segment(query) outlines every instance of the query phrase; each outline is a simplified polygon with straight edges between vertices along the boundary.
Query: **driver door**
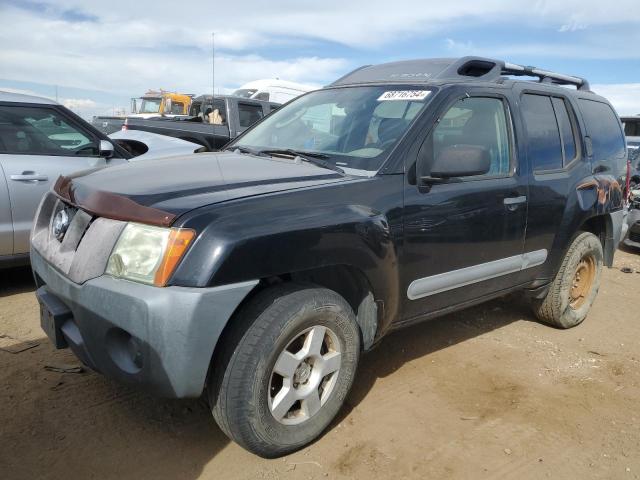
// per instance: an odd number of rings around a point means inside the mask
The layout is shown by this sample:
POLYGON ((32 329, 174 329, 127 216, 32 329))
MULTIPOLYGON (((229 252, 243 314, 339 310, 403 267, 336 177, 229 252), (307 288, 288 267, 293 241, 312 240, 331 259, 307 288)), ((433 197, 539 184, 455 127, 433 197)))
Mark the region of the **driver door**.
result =
MULTIPOLYGON (((29 252, 29 236, 34 215, 42 197, 52 186, 60 175, 65 175, 104 164, 105 160, 99 157, 99 138, 79 124, 56 105, 19 104, 0 104, 0 170, 4 171, 8 188, 13 226, 13 254, 20 254, 29 252)), ((113 159, 118 162, 125 161, 121 159, 113 159)))
POLYGON ((417 169, 426 172, 426 180, 406 183, 405 194, 403 269, 402 280, 407 299, 405 303, 404 318, 408 319, 463 304, 519 284, 522 269, 540 260, 536 257, 522 255, 526 221, 526 178, 520 175, 516 160, 514 139, 507 98, 487 92, 470 90, 459 97, 454 97, 423 144, 425 168, 417 169), (429 164, 445 149, 460 146, 482 147, 490 155, 490 170, 484 174, 429 182, 429 164))

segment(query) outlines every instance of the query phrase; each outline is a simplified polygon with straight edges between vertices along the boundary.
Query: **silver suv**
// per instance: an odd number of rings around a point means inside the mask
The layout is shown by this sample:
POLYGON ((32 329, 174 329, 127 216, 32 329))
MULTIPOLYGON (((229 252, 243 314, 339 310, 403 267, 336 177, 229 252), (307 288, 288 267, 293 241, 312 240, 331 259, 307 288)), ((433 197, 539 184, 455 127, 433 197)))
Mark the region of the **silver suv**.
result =
POLYGON ((201 149, 201 145, 153 133, 137 131, 117 132, 107 137, 87 122, 63 106, 49 99, 0 91, 0 268, 29 262, 29 234, 37 207, 44 195, 61 175, 66 176, 73 172, 126 163, 135 156, 135 161, 180 154, 189 154, 201 149))
POLYGON ((120 148, 113 145, 106 137, 68 109, 49 99, 12 93, 0 92, 0 267, 20 263, 28 263, 29 237, 34 215, 43 196, 52 186, 59 176, 103 165, 126 163, 127 153, 120 148))

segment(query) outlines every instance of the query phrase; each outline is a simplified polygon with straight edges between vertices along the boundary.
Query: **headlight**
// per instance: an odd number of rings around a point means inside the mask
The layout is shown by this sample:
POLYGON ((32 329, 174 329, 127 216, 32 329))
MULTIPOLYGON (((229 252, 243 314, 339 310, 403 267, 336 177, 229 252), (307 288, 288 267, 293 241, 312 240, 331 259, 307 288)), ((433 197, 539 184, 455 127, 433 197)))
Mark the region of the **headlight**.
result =
POLYGON ((105 273, 115 277, 119 277, 142 283, 164 287, 195 235, 195 231, 188 229, 164 228, 133 223, 129 223, 122 232, 110 256, 105 273))

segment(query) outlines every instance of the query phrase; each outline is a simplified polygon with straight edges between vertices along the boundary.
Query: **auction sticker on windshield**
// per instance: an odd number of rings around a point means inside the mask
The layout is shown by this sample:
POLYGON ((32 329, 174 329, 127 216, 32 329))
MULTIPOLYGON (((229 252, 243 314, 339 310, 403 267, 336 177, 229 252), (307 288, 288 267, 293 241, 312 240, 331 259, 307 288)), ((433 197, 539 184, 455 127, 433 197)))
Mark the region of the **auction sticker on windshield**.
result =
POLYGON ((377 100, 380 101, 388 101, 401 100, 405 101, 410 100, 423 100, 430 94, 430 90, 403 90, 399 91, 388 91, 383 93, 377 100))

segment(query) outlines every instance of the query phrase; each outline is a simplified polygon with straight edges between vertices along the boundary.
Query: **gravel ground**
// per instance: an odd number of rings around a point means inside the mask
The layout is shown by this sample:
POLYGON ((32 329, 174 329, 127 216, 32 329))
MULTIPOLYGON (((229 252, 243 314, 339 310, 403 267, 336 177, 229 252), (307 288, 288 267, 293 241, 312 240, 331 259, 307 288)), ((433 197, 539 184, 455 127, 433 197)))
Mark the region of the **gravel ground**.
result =
POLYGON ((282 459, 264 460, 246 452, 223 436, 202 401, 161 400, 110 381, 92 372, 62 373, 50 367, 68 369, 80 365, 68 351, 54 351, 39 327, 38 310, 28 269, 0 270, 0 348, 27 349, 15 354, 0 349, 0 474, 4 479, 91 478, 105 479, 334 478, 536 478, 640 478, 640 254, 619 251, 614 269, 606 269, 598 298, 585 324, 565 332, 538 324, 524 304, 515 297, 508 297, 394 333, 363 358, 355 386, 339 418, 324 436, 308 448, 282 459), (632 268, 634 273, 622 273, 623 266, 632 268))

